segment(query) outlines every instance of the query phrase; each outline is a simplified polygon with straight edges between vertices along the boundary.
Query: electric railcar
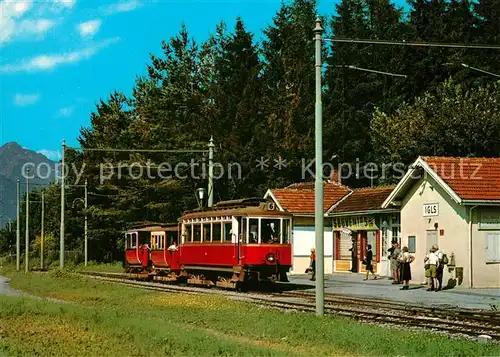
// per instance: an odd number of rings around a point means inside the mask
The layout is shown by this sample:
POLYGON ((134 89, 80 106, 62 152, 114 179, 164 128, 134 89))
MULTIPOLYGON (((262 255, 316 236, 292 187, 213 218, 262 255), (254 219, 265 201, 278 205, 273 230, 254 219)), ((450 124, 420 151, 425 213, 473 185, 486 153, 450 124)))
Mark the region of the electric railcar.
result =
POLYGON ((287 281, 286 274, 292 266, 292 253, 291 244, 292 218, 291 214, 276 210, 273 203, 257 198, 220 202, 210 209, 197 210, 185 213, 179 220, 179 225, 158 226, 131 230, 126 233, 126 239, 136 245, 128 244, 126 250, 126 262, 128 271, 145 271, 156 280, 164 280, 173 281, 184 280, 191 284, 212 285, 228 288, 236 288, 243 283, 253 281, 287 281))

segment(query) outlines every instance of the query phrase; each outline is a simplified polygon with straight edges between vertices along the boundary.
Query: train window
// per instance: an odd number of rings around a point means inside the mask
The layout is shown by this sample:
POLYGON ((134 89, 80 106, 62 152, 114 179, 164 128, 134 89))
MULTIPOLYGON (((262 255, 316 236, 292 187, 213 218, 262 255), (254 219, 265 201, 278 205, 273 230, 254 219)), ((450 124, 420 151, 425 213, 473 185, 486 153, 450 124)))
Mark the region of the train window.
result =
POLYGON ((216 222, 218 223, 213 223, 212 230, 212 241, 215 242, 220 242, 222 239, 222 223, 216 222))
POLYGON ((259 237, 258 230, 259 220, 256 218, 252 218, 250 219, 249 220, 249 236, 248 243, 258 243, 259 237))
POLYGON ((230 222, 225 222, 224 224, 223 222, 224 230, 224 241, 232 241, 232 223, 230 222))
POLYGON ((201 235, 201 231, 202 225, 200 224, 194 224, 193 227, 193 242, 201 242, 202 237, 201 235))
POLYGON ((203 223, 203 241, 206 242, 211 242, 211 233, 212 235, 211 223, 207 222, 208 223, 203 223))
POLYGON ((243 243, 245 243, 247 240, 247 233, 248 219, 246 218, 238 218, 238 223, 240 228, 240 232, 239 241, 243 243))
POLYGON ((173 232, 169 231, 170 232, 167 232, 166 240, 165 243, 165 247, 166 245, 170 245, 174 242, 179 243, 177 242, 178 236, 177 232, 173 232))
POLYGON ((136 249, 137 247, 137 233, 133 233, 131 234, 130 235, 130 240, 129 249, 136 249))
POLYGON ((193 224, 186 224, 186 235, 184 239, 185 242, 192 242, 193 232, 193 224))
POLYGON ((280 219, 261 219, 261 243, 280 243, 281 221, 280 219))
POLYGON ((283 231, 282 239, 282 243, 285 244, 289 244, 290 240, 290 236, 289 238, 290 232, 290 220, 288 219, 283 219, 283 228, 282 233, 283 231))

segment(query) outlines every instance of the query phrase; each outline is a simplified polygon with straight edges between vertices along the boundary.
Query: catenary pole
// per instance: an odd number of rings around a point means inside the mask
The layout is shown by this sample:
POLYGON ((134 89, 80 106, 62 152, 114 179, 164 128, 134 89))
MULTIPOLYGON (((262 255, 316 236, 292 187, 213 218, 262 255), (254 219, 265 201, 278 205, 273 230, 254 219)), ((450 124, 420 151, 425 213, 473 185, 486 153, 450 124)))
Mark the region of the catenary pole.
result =
POLYGON ((322 135, 322 66, 321 58, 322 40, 322 36, 323 30, 321 22, 318 16, 314 29, 315 39, 315 59, 316 81, 315 125, 315 139, 316 143, 315 147, 316 165, 315 192, 315 224, 316 246, 316 315, 320 316, 324 316, 324 233, 323 190, 322 135))
POLYGON ((87 180, 85 180, 85 197, 84 201, 85 215, 85 219, 84 236, 85 240, 84 244, 85 254, 85 266, 87 266, 88 260, 88 242, 87 237, 88 227, 87 208, 87 201, 88 203, 87 196, 88 191, 87 188, 87 180))
POLYGON ((18 272, 20 269, 20 181, 21 180, 17 179, 17 218, 16 239, 16 268, 18 272))
POLYGON ((207 202, 208 207, 212 207, 213 205, 214 188, 213 181, 213 156, 214 148, 215 146, 213 141, 213 137, 211 137, 208 145, 209 149, 209 164, 208 185, 208 204, 207 202))
POLYGON ((41 230, 40 249, 40 266, 42 270, 44 266, 44 218, 44 190, 42 190, 41 195, 41 203, 42 207, 41 216, 41 230))
POLYGON ((60 270, 64 269, 64 246, 65 224, 65 179, 65 140, 63 140, 62 145, 62 149, 61 172, 61 211, 60 234, 60 270))
POLYGON ((27 168, 26 173, 26 217, 25 238, 25 272, 27 273, 29 270, 29 172, 29 168, 27 168))

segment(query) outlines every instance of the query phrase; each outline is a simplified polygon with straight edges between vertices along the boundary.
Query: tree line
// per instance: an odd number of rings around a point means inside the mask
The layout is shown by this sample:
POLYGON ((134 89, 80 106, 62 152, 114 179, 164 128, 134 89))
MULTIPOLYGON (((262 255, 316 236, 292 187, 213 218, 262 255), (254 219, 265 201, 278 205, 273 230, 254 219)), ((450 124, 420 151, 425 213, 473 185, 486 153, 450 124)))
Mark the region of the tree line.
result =
MULTIPOLYGON (((223 169, 236 162, 240 169, 237 177, 225 174, 215 181, 214 201, 262 195, 269 189, 313 178, 303 176, 305 164, 315 157, 314 115, 315 109, 314 24, 318 14, 322 19, 326 37, 471 44, 500 44, 500 2, 496 0, 408 0, 408 10, 404 11, 388 0, 341 0, 332 10, 333 15, 320 15, 314 0, 286 1, 263 31, 262 41, 257 42, 245 26, 244 19, 238 17, 234 28, 228 29, 224 22, 218 23, 207 41, 200 43, 190 36, 186 26, 182 26, 178 34, 161 42, 162 56, 152 55, 145 75, 137 77, 129 97, 117 90, 100 100, 90 117, 90 126, 81 129, 78 141, 83 149, 151 149, 157 152, 66 151, 66 163, 85 168, 78 184, 89 183, 89 252, 91 260, 118 259, 123 246, 122 231, 135 222, 175 222, 184 210, 197 207, 196 188, 208 186, 206 178, 208 158, 206 153, 166 153, 159 150, 206 149, 211 135, 215 143, 215 160, 223 169), (158 165, 166 162, 172 167, 184 162, 182 178, 161 179, 158 165), (120 164, 137 165, 119 177, 116 166, 120 164), (150 175, 134 175, 149 161, 150 175), (107 163, 109 178, 102 182, 102 165, 107 163), (262 158, 267 166, 259 167, 256 161, 262 158)), ((334 163, 410 163, 420 155, 459 156, 498 156, 500 152, 500 95, 498 78, 465 65, 500 75, 500 50, 395 46, 372 44, 324 42, 323 101, 323 160, 334 163), (364 69, 402 75, 394 76, 359 70, 364 69)), ((66 248, 79 250, 83 244, 83 207, 73 202, 83 195, 83 187, 69 185, 66 195, 66 248)), ((58 238, 60 221, 60 185, 46 188, 46 232, 58 238)), ((35 251, 40 228, 40 207, 35 205, 30 213, 35 251)), ((4 229, 0 234, 0 251, 13 250, 16 234, 4 229)), ((353 174, 342 182, 353 187, 370 185, 370 178, 353 174)), ((394 183, 392 177, 377 177, 376 184, 394 183)), ((74 183, 77 177, 71 170, 67 182, 74 183)))

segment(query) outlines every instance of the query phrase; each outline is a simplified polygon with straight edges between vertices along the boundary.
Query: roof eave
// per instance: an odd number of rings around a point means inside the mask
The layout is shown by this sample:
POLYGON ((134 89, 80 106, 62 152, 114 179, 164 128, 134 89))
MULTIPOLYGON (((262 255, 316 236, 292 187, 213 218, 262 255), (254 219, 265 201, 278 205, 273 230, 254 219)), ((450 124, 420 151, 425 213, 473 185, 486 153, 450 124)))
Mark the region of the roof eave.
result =
POLYGON ((468 199, 466 200, 462 200, 462 205, 476 205, 495 206, 500 206, 500 200, 480 200, 472 199, 468 199))
POLYGON ((330 213, 329 212, 328 217, 351 216, 358 215, 375 214, 392 213, 399 212, 400 210, 396 208, 385 208, 380 209, 372 210, 357 211, 347 212, 330 213))
POLYGON ((281 205, 278 199, 273 194, 271 189, 268 189, 265 194, 264 197, 266 199, 269 197, 273 198, 272 199, 276 204, 280 210, 281 211, 285 211, 281 205))

